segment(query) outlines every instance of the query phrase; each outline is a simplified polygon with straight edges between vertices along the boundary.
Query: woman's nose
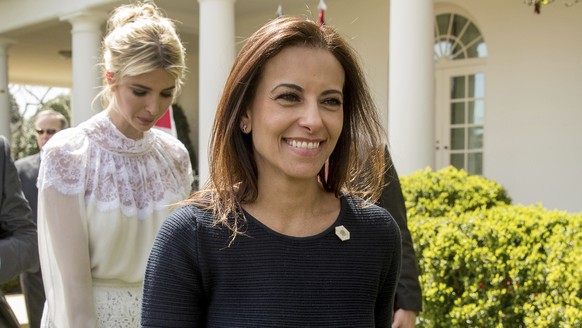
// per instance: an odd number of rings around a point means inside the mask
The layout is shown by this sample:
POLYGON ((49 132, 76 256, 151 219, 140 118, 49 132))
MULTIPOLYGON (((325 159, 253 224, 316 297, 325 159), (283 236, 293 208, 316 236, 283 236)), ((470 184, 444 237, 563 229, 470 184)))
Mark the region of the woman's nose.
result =
POLYGON ((153 98, 149 100, 146 104, 146 110, 150 115, 155 116, 159 114, 162 109, 161 108, 161 99, 158 97, 153 97, 153 98))
POLYGON ((317 131, 318 129, 322 127, 323 123, 318 102, 314 101, 313 102, 309 101, 311 102, 307 102, 302 112, 299 122, 300 126, 307 128, 311 132, 317 131))

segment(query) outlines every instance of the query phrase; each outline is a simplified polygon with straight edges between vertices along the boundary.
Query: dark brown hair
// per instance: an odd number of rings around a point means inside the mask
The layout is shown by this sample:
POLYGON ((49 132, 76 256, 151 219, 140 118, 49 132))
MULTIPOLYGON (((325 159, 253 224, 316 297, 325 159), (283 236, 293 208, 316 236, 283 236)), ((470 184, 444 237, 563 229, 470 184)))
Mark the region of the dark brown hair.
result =
POLYGON ((381 191, 384 168, 384 134, 377 111, 355 53, 345 39, 335 30, 328 26, 319 26, 313 21, 296 17, 282 16, 267 23, 248 38, 239 53, 229 75, 217 108, 210 142, 209 169, 209 180, 204 188, 190 197, 188 203, 201 204, 215 211, 215 224, 222 224, 233 231, 233 238, 240 232, 241 215, 240 205, 257 199, 257 169, 252 150, 252 135, 242 133, 239 127, 243 113, 251 105, 266 63, 285 48, 295 46, 310 47, 327 50, 338 60, 345 72, 344 97, 343 109, 344 115, 343 129, 336 145, 325 167, 318 174, 324 189, 335 194, 351 194, 365 200, 376 201, 381 191))

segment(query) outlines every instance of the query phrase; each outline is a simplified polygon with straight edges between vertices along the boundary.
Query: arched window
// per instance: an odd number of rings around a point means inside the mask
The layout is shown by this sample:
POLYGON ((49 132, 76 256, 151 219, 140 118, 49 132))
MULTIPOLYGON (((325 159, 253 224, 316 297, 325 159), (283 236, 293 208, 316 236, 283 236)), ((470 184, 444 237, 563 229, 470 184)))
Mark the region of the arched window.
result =
POLYGON ((483 174, 485 101, 485 88, 484 59, 487 55, 486 43, 477 26, 467 18, 459 14, 451 13, 445 13, 435 16, 435 32, 434 51, 436 86, 436 161, 438 168, 450 165, 463 169, 472 174, 483 174))
POLYGON ((434 55, 435 61, 439 61, 442 57, 452 60, 459 60, 471 58, 482 58, 487 56, 487 51, 485 42, 479 30, 470 20, 463 16, 452 13, 446 13, 435 16, 435 32, 434 55))

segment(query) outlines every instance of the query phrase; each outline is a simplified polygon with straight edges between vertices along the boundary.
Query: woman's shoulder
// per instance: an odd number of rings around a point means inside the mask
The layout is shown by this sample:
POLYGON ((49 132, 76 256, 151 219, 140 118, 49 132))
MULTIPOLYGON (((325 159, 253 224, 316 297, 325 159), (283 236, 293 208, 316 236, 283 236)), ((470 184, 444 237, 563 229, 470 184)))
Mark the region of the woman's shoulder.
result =
POLYGON ((230 233, 228 229, 223 226, 214 222, 214 214, 212 210, 201 207, 197 205, 187 203, 180 206, 173 211, 163 223, 158 234, 158 239, 162 239, 162 243, 172 244, 176 247, 195 247, 202 252, 213 252, 228 246, 230 233))
POLYGON ((379 224, 388 225, 397 225, 396 221, 390 213, 384 208, 376 204, 362 199, 355 196, 348 195, 344 195, 342 198, 342 205, 346 213, 351 213, 356 216, 364 220, 368 220, 368 223, 375 222, 379 224))
POLYGON ((344 206, 353 209, 358 209, 362 211, 373 213, 383 213, 381 212, 388 213, 385 209, 381 207, 376 204, 369 201, 353 195, 341 195, 342 202, 342 206, 344 206))
POLYGON ((185 229, 190 231, 209 228, 213 226, 213 215, 211 210, 207 210, 195 205, 187 203, 183 203, 173 210, 169 217, 164 222, 166 229, 177 230, 181 230, 185 229))
POLYGON ((360 232, 366 236, 367 240, 379 245, 391 245, 388 249, 393 249, 396 244, 400 244, 401 237, 399 227, 397 223, 390 213, 385 209, 373 203, 367 202, 356 197, 347 196, 343 196, 342 201, 344 205, 342 209, 343 213, 342 219, 347 229, 356 233, 360 232))
POLYGON ((42 157, 38 179, 38 183, 39 191, 54 185, 61 192, 69 195, 78 193, 82 191, 84 179, 86 172, 86 158, 89 146, 89 140, 82 128, 76 127, 62 130, 55 134, 44 146, 42 152, 42 157))
POLYGON ((177 138, 165 132, 161 131, 157 129, 152 129, 149 131, 153 134, 157 141, 158 147, 166 150, 171 149, 178 152, 180 154, 188 154, 185 145, 177 138))
POLYGON ((154 129, 153 128, 151 131, 155 140, 153 147, 154 147, 156 153, 169 160, 167 163, 171 163, 172 167, 182 179, 186 191, 190 193, 192 184, 194 179, 189 152, 181 141, 165 132, 154 129))
POLYGON ((87 135, 83 129, 79 127, 71 127, 58 132, 47 142, 43 148, 43 152, 61 151, 68 152, 76 152, 85 145, 88 139, 87 135))

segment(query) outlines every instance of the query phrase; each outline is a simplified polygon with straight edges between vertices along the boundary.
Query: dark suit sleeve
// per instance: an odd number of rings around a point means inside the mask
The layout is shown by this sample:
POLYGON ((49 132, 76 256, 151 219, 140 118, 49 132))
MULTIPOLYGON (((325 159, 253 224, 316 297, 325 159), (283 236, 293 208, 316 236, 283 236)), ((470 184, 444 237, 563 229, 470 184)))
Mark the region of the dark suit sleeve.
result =
POLYGON ((415 311, 417 312, 422 310, 422 293, 418 277, 419 275, 416 256, 411 235, 408 229, 405 202, 398 176, 389 154, 388 148, 386 148, 386 154, 387 162, 389 167, 385 175, 385 181, 386 185, 382 192, 379 204, 390 212, 400 227, 402 242, 402 257, 400 277, 396 292, 395 308, 415 311))
POLYGON ((0 283, 4 283, 22 272, 31 268, 38 264, 36 226, 33 221, 31 210, 22 192, 20 183, 14 163, 10 155, 10 148, 6 139, 0 135, 0 186, 1 190, 0 209, 0 283))

